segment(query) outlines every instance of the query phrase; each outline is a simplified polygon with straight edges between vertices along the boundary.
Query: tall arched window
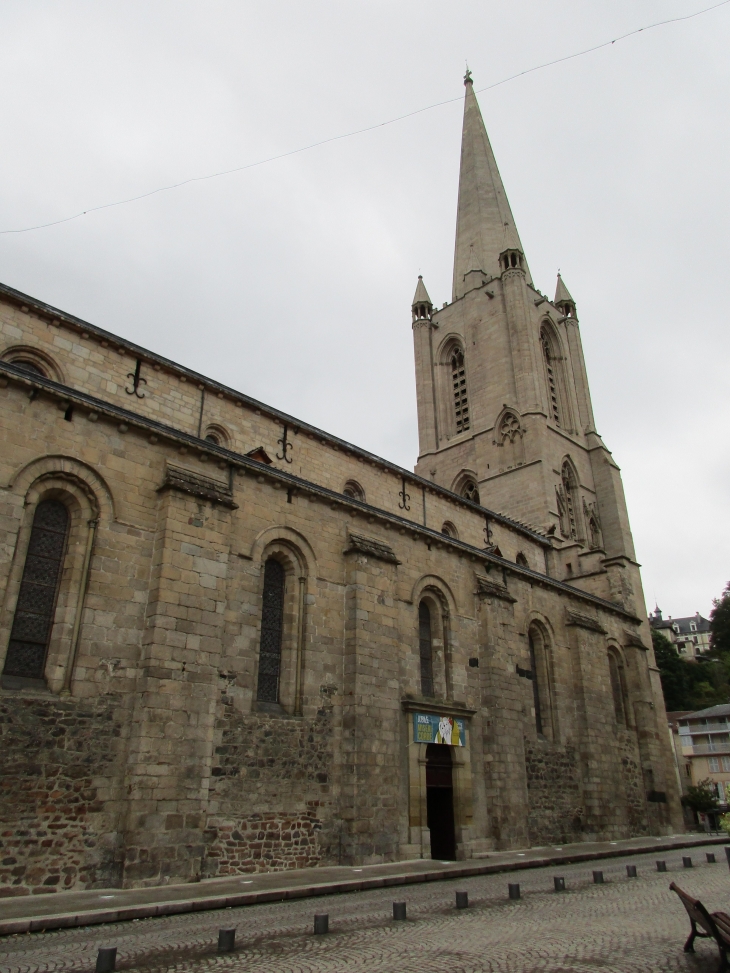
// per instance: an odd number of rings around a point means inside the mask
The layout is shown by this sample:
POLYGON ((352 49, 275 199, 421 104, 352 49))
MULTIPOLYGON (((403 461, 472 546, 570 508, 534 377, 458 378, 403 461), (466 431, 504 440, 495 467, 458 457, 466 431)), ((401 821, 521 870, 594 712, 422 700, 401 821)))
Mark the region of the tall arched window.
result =
POLYGON ((562 467, 561 476, 561 481, 565 507, 564 523, 562 529, 563 535, 577 540, 578 534, 578 523, 577 519, 578 503, 578 487, 576 474, 570 462, 565 460, 562 467))
POLYGON ((621 726, 625 726, 627 722, 626 706, 625 699, 625 681, 622 661, 615 651, 609 649, 608 656, 609 672, 613 702, 614 712, 616 723, 621 726))
POLYGON ((529 642, 530 658, 532 678, 533 698, 535 718, 535 724, 538 735, 543 733, 543 726, 540 695, 539 676, 537 670, 537 662, 535 644, 535 640, 533 636, 533 631, 531 630, 528 636, 529 642))
POLYGON ((548 739, 554 739, 553 713, 549 651, 547 638, 541 626, 533 623, 528 632, 528 637, 532 682, 534 714, 536 732, 548 739))
POLYGON ((561 409, 557 358, 555 353, 551 336, 547 327, 543 326, 540 335, 540 340, 546 372, 550 416, 557 426, 561 426, 561 409))
POLYGON ((3 675, 33 679, 43 679, 47 652, 51 633, 66 547, 70 515, 65 505, 57 500, 45 500, 38 504, 34 515, 30 539, 17 601, 3 675))
POLYGON ((452 376, 452 390, 455 414, 456 434, 461 433, 470 429, 470 421, 465 372, 464 354, 462 350, 458 347, 453 350, 450 360, 452 376))
POLYGON ((431 611, 426 601, 421 601, 419 605, 419 645, 421 688, 421 695, 429 697, 434 696, 433 671, 433 661, 431 611))
POLYGON ((279 684, 280 678, 284 604, 285 572, 283 566, 272 557, 265 562, 261 631, 257 694, 258 701, 279 703, 279 684))

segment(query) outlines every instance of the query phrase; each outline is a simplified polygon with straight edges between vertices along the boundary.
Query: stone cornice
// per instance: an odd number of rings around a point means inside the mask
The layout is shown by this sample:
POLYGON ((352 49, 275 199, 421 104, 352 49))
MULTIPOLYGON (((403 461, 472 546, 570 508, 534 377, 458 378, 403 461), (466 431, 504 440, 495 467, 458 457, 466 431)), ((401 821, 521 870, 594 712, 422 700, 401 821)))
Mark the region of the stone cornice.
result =
POLYGON ((402 709, 406 712, 428 712, 440 715, 452 715, 469 719, 478 711, 471 709, 461 702, 445 700, 436 700, 432 698, 420 697, 408 694, 401 699, 402 709))
POLYGON ((164 481, 158 488, 158 492, 171 489, 204 499, 231 509, 238 509, 238 505, 233 502, 232 493, 226 485, 193 471, 176 467, 168 464, 164 481))
POLYGON ((378 539, 373 538, 350 531, 348 534, 348 544, 344 551, 345 554, 352 553, 361 553, 383 561, 393 563, 397 565, 401 563, 396 556, 392 548, 378 539))
POLYGON ((606 630, 596 618, 566 608, 566 625, 580 627, 597 632, 606 635, 606 630))
POLYGON ((624 630, 623 637, 623 646, 628 647, 633 646, 641 649, 648 652, 648 648, 640 636, 636 633, 628 630, 624 630))
POLYGON ((518 600, 510 594, 506 585, 481 575, 476 575, 477 589, 476 595, 483 598, 494 597, 514 604, 518 600))

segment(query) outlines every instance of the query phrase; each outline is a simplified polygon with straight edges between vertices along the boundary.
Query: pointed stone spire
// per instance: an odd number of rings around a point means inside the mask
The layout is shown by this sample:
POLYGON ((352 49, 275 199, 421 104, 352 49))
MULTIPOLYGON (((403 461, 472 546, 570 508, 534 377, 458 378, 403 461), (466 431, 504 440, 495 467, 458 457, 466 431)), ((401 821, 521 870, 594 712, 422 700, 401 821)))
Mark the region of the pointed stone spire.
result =
MULTIPOLYGON (((471 73, 467 70, 464 82, 466 89, 463 126, 453 285, 453 299, 459 298, 470 288, 463 280, 475 263, 489 278, 498 276, 502 270, 499 261, 499 255, 508 250, 524 253, 473 88, 471 73)), ((531 282, 528 265, 522 261, 527 280, 531 282)))
POLYGON ((412 304, 412 306, 419 304, 427 304, 433 306, 423 281, 422 275, 418 275, 418 282, 412 304))
POLYGON ((425 286, 421 275, 419 275, 418 282, 412 304, 412 310, 413 322, 420 321, 428 322, 431 318, 433 307, 432 303, 425 286))
POLYGON ((574 303, 574 302, 561 276, 560 272, 558 272, 556 291, 554 302, 557 305, 563 303, 574 303))
POLYGON ((567 316, 576 316, 576 305, 562 278, 560 272, 558 272, 557 284, 556 289, 555 298, 553 303, 567 316))

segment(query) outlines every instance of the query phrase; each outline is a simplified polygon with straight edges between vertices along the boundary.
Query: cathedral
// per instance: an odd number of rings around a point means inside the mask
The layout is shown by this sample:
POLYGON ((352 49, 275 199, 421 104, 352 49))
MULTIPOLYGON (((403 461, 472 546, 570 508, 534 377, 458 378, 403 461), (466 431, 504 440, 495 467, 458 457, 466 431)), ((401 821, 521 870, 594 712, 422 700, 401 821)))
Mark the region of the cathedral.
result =
POLYGON ((670 833, 682 825, 677 780, 619 469, 595 428, 575 301, 559 276, 554 300, 536 288, 467 72, 451 303, 436 309, 419 277, 412 306, 420 452, 413 472, 8 286, 0 286, 0 766, 0 894, 8 896, 87 888, 150 886, 272 870, 430 858, 484 859, 496 850, 670 833))

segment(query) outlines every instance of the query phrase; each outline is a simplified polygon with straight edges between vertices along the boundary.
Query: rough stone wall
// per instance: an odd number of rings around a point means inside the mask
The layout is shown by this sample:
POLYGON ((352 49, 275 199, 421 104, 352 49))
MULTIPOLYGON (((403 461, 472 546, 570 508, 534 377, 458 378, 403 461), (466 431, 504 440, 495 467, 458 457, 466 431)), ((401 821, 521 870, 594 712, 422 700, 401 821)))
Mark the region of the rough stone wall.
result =
POLYGON ((81 887, 90 888, 119 885, 122 864, 118 832, 119 823, 110 799, 121 770, 124 727, 119 697, 115 695, 84 701, 29 694, 1 693, 0 698, 0 778, 3 784, 0 805, 0 896, 46 893, 81 887))
POLYGON ((232 697, 223 692, 217 723, 217 742, 209 799, 209 812, 205 836, 206 848, 203 877, 314 866, 338 861, 339 841, 338 826, 332 807, 330 774, 333 762, 333 708, 326 695, 315 719, 300 719, 264 714, 242 715, 236 708, 232 697))
POLYGON ((528 815, 528 827, 529 841, 532 846, 580 841, 584 827, 585 811, 582 799, 579 770, 575 749, 570 745, 562 746, 543 741, 536 741, 525 738, 525 763, 529 804, 528 815))
POLYGON ((621 774, 629 834, 633 836, 648 834, 649 828, 646 813, 646 807, 640 757, 634 733, 625 730, 619 732, 617 741, 618 749, 618 756, 621 766, 621 774))

